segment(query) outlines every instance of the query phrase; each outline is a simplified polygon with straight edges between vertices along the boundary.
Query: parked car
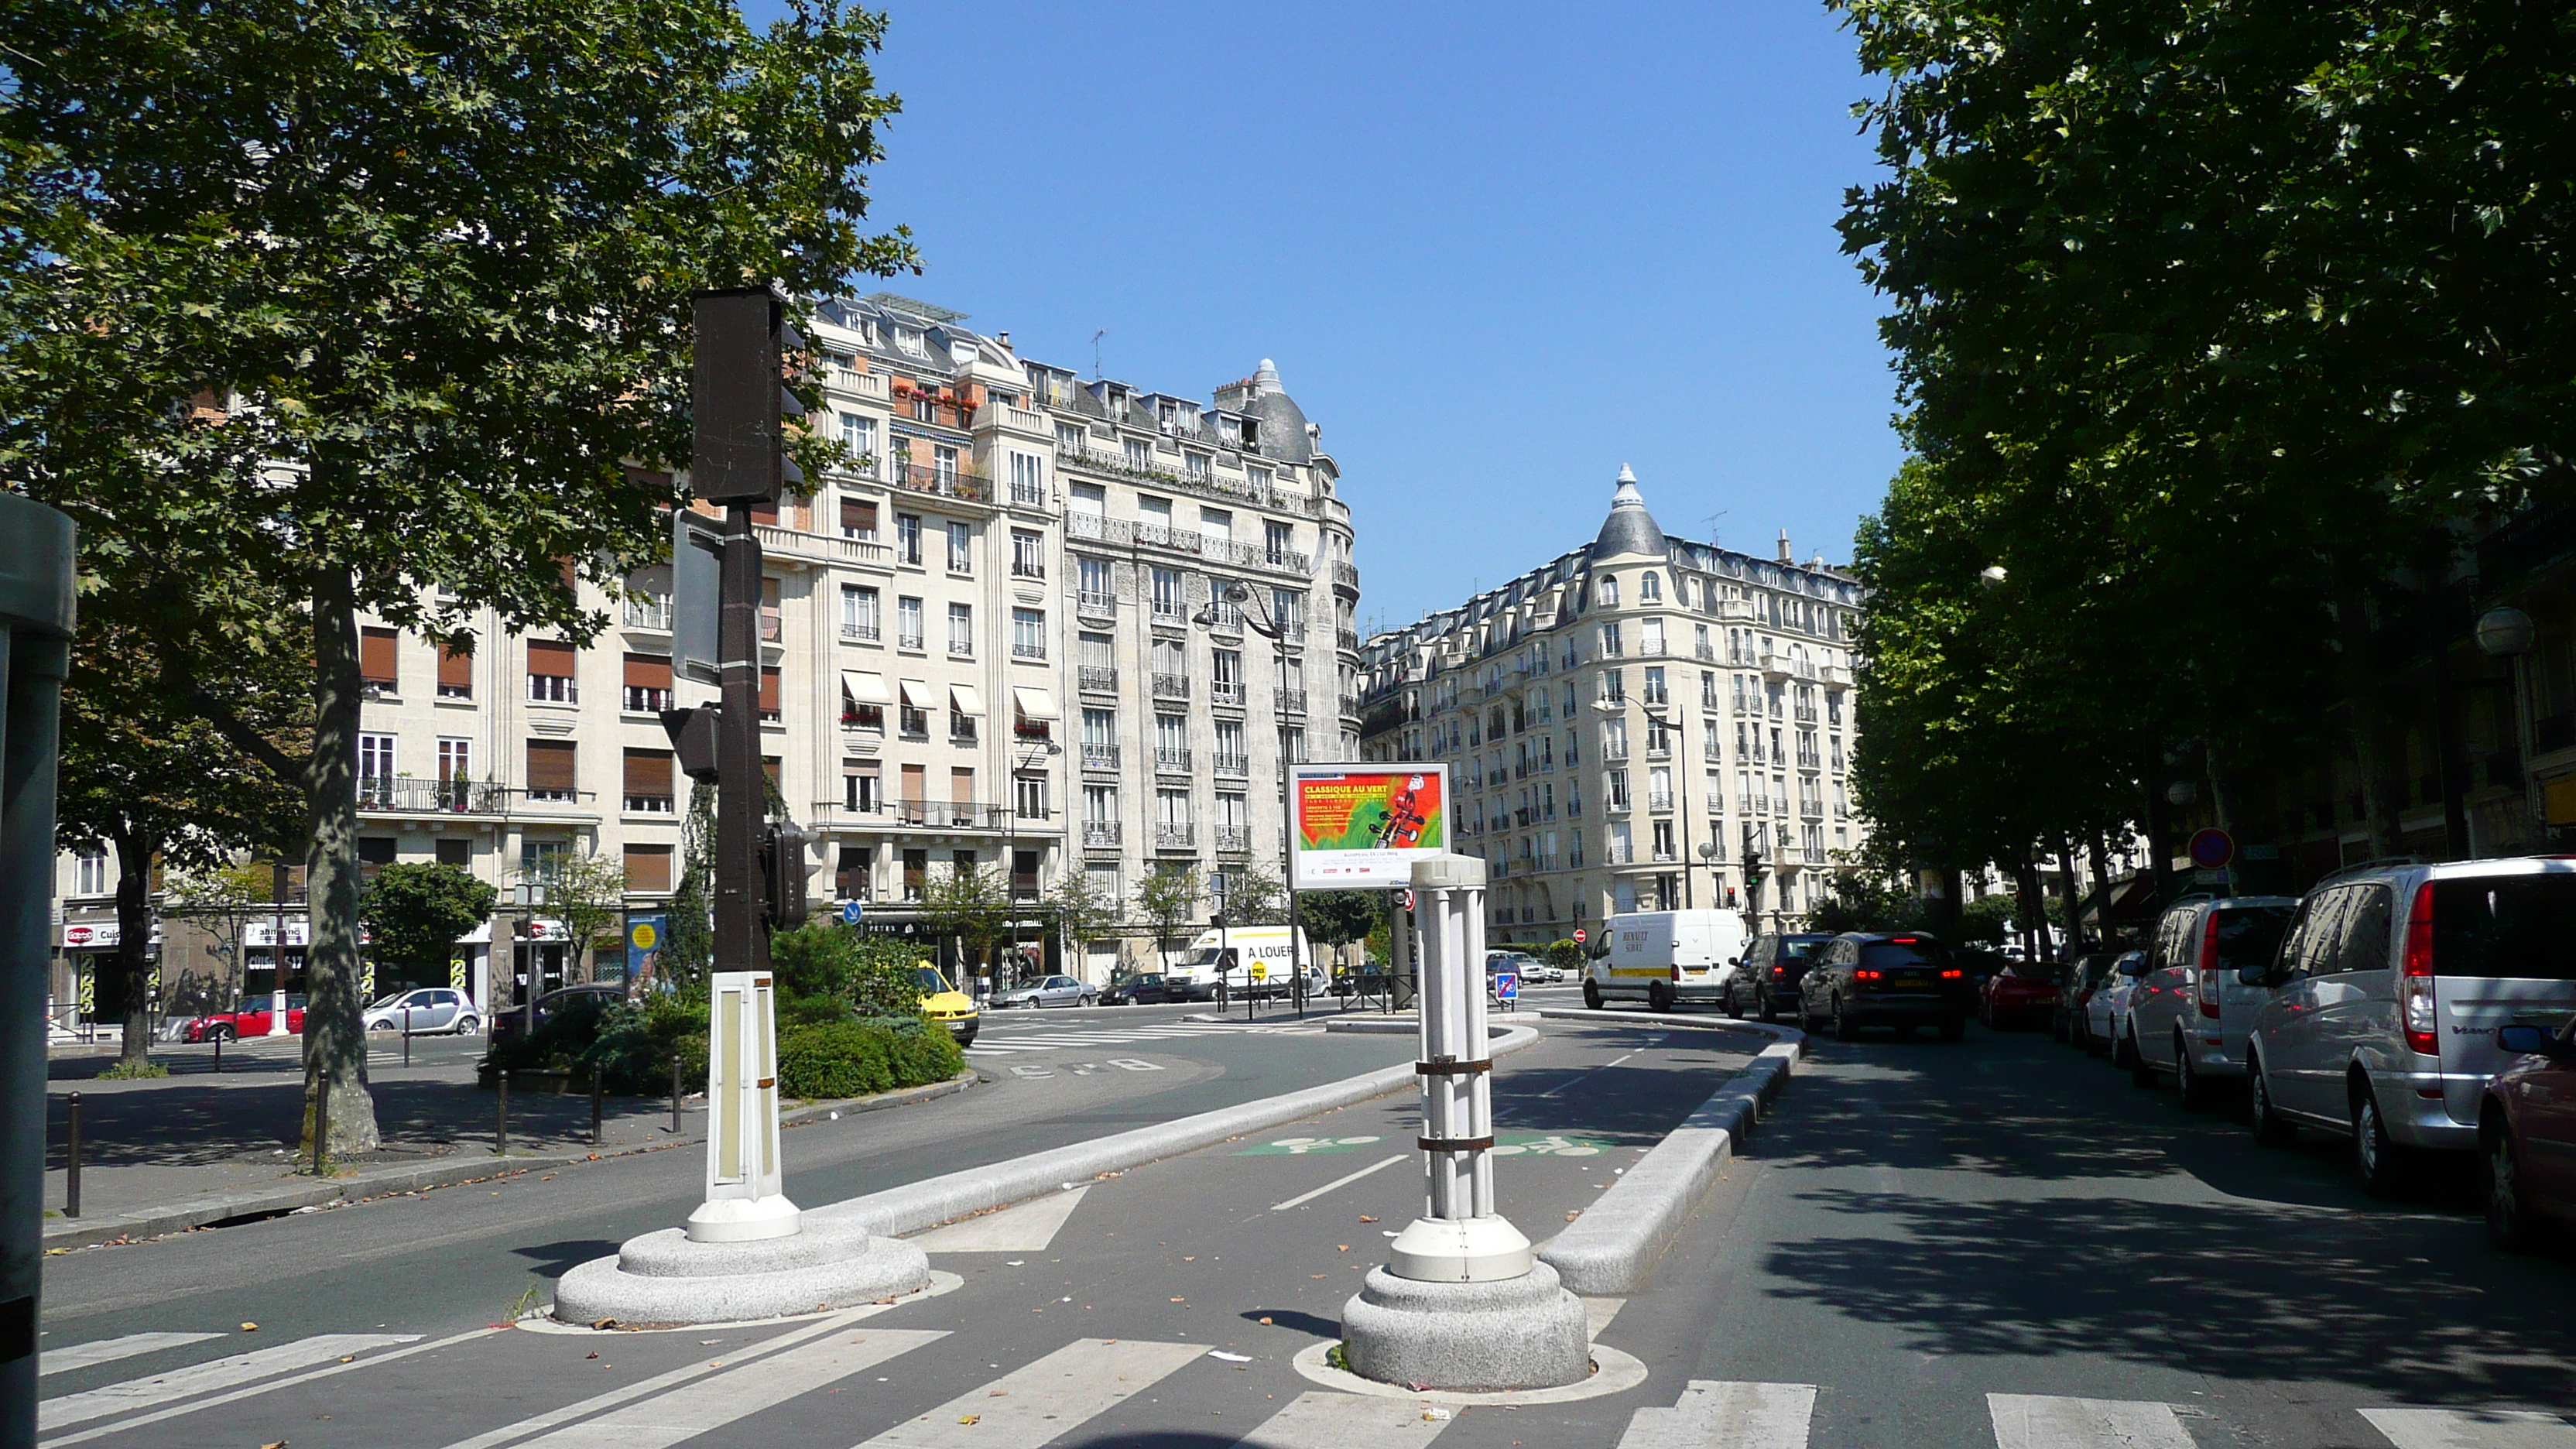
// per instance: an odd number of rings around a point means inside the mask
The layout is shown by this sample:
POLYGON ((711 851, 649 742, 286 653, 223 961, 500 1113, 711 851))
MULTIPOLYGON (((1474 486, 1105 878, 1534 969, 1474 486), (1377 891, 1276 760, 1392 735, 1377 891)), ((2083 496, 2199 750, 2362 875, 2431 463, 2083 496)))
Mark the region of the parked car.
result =
POLYGON ((1863 1026, 1891 1026, 1902 1036, 1918 1026, 1936 1026, 1943 1040, 1959 1040, 1975 1003, 1975 990, 1945 944, 1925 934, 1850 933, 1835 937, 1816 957, 1800 983, 1799 1024, 1810 1032, 1829 1022, 1837 1040, 1850 1041, 1863 1026))
POLYGON ((1347 997, 1357 993, 1382 996, 1392 988, 1394 978, 1388 963, 1369 960, 1357 969, 1337 968, 1329 981, 1328 991, 1334 997, 1347 997))
POLYGON ((1729 980, 1722 1002, 1729 1014, 1738 1018, 1753 1015, 1765 1022, 1774 1022, 1797 1001, 1799 983, 1807 972, 1818 949, 1834 938, 1828 933, 1767 933, 1757 935, 1729 980))
POLYGON ((946 1027, 961 1048, 972 1044, 979 1030, 980 1012, 971 996, 956 989, 938 969, 926 963, 915 966, 916 981, 923 994, 921 1008, 923 1015, 933 1022, 946 1027))
MULTIPOLYGON (((184 1041, 200 1043, 210 1041, 261 1037, 269 1034, 272 1022, 272 998, 266 994, 245 999, 244 1004, 235 1011, 209 1014, 192 1020, 183 1031, 184 1041)), ((307 997, 299 992, 287 995, 287 1030, 290 1035, 300 1035, 303 1028, 307 997)))
POLYGON ((1145 972, 1115 979, 1103 992, 1100 999, 1104 1004, 1119 1005, 1156 1004, 1190 999, 1189 991, 1173 982, 1161 972, 1145 972))
POLYGON ((2491 1242, 2508 1250, 2527 1251, 2540 1246, 2543 1222, 2576 1228, 2576 1019, 2554 1033, 2529 1023, 2506 1024, 2496 1030, 2497 1049, 2521 1056, 2485 1086, 2478 1133, 2487 1169, 2486 1219, 2491 1242))
POLYGON ((2104 981, 2087 1000, 2085 1021, 2088 1044, 2096 1043, 2111 1055, 2114 1065, 2123 1065, 2123 1030, 2129 1002, 2138 981, 2146 972, 2146 952, 2133 950, 2117 955, 2104 981))
POLYGON ((2053 962, 2017 960, 1979 985, 1978 1012, 1980 1023, 1990 1029, 2007 1029, 2044 1020, 2055 1010, 2064 967, 2053 962))
POLYGON ((2255 1015, 2270 994, 2260 983, 2299 904, 2293 897, 2232 897, 2180 902, 2161 915, 2149 947, 2149 970, 2130 1002, 2126 1043, 2133 1079, 2141 1086, 2155 1086, 2163 1073, 2175 1076, 2187 1109, 2207 1106, 2220 1079, 2241 1079, 2245 1073, 2247 1035, 2255 1015))
POLYGON ((414 1034, 452 1032, 464 1036, 480 1029, 481 1022, 470 998, 460 991, 449 988, 422 988, 388 995, 366 1010, 364 1017, 364 1030, 403 1032, 414 1034))
POLYGON ((2098 1049, 2089 1029, 2089 1008, 2092 995, 2114 977, 2113 968, 2118 953, 2103 951, 2081 956, 2061 979, 2058 1002, 2052 1025, 2057 1039, 2090 1051, 2098 1049))
POLYGON ((2253 1019, 2249 1067, 2254 1131, 2264 1142, 2287 1142, 2304 1125, 2348 1135, 2355 1171, 2369 1191, 2386 1194, 2401 1186, 2430 1151, 2475 1151, 2489 1082, 2517 1060, 2498 1040, 2507 1025, 2561 1026, 2576 1014, 2575 859, 2520 858, 2364 866, 2328 877, 2303 901, 2268 969, 2244 968, 2241 976, 2269 992, 2253 1019))
POLYGON ((1072 1007, 1094 1005, 1098 1000, 1098 991, 1069 975, 1049 975, 1030 985, 997 994, 987 1002, 994 1010, 1018 1007, 1038 1008, 1050 1006, 1072 1007))
POLYGON ((491 1038, 495 1046, 516 1040, 546 1026, 549 1022, 577 1013, 597 1013, 623 999, 626 992, 621 984, 593 983, 561 988, 541 995, 534 1001, 534 1021, 530 1021, 530 1012, 525 1005, 505 1007, 493 1015, 491 1038))

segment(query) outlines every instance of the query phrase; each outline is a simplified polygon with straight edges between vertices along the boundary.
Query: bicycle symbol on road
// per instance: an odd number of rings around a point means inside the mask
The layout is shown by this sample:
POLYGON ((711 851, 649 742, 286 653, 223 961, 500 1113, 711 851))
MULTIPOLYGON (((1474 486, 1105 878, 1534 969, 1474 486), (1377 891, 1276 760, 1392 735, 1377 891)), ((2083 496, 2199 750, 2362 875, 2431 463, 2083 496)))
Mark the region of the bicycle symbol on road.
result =
POLYGON ((1596 1141, 1570 1138, 1559 1134, 1498 1134, 1497 1145, 1489 1151, 1495 1156, 1528 1155, 1553 1155, 1567 1157, 1588 1157, 1600 1154, 1609 1144, 1596 1141))
POLYGON ((1382 1137, 1373 1134, 1338 1138, 1294 1137, 1278 1139, 1240 1152, 1234 1155, 1312 1155, 1344 1152, 1382 1141, 1382 1137))

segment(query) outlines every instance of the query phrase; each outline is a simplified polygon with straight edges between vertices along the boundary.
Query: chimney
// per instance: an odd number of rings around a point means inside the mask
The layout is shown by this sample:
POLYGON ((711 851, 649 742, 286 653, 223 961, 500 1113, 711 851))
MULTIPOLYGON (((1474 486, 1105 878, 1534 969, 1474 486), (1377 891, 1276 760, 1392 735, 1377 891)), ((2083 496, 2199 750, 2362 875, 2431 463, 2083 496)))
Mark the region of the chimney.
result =
POLYGON ((1784 563, 1794 563, 1794 554, 1789 533, 1784 527, 1779 533, 1777 547, 1777 561, 1784 563))
POLYGON ((1010 333, 1006 330, 998 333, 997 338, 998 342, 1005 348, 1010 347, 1010 333))

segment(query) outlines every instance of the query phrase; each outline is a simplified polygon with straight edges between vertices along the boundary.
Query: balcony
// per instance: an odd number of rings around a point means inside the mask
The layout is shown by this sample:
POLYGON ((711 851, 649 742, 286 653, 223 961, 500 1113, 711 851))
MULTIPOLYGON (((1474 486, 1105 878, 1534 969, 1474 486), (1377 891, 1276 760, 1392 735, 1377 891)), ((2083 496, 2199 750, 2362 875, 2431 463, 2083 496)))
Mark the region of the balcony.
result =
POLYGON ((1310 516, 1318 510, 1314 499, 1272 488, 1258 488, 1247 480, 1230 479, 1219 474, 1169 470, 1151 461, 1150 453, 1145 462, 1059 442, 1055 451, 1058 461, 1090 470, 1182 489, 1202 496, 1247 503, 1271 510, 1310 516))
POLYGON ((990 476, 962 467, 942 467, 935 465, 889 463, 883 471, 886 480, 902 490, 986 505, 994 498, 990 476))
POLYGON ((1613 795, 1605 801, 1604 808, 1606 812, 1614 814, 1627 814, 1631 809, 1631 801, 1626 795, 1613 795))
POLYGON ((1360 640, 1356 631, 1351 629, 1337 629, 1335 635, 1337 648, 1344 652, 1357 652, 1360 646, 1360 640))
POLYGON ((512 813, 513 798, 523 796, 523 792, 487 782, 430 780, 396 776, 363 778, 357 782, 359 808, 363 814, 400 813, 506 816, 512 813))
POLYGON ((1081 746, 1081 768, 1090 771, 1116 772, 1120 767, 1120 748, 1113 744, 1096 744, 1086 743, 1081 746))
POLYGON ((830 534, 805 532, 776 525, 755 524, 753 530, 766 559, 812 563, 854 565, 890 571, 893 559, 891 546, 885 543, 830 534))
POLYGON ((1011 646, 1011 656, 1015 659, 1042 661, 1047 657, 1044 641, 1021 641, 1015 640, 1011 646))
POLYGON ((1356 593, 1359 589, 1359 573, 1354 565, 1342 562, 1335 562, 1332 568, 1332 579, 1334 584, 1356 593))
POLYGON ((1248 755, 1219 753, 1212 756, 1214 773, 1219 776, 1248 777, 1249 771, 1248 755))
POLYGON ((1185 747, 1158 746, 1155 751, 1157 771, 1187 773, 1191 770, 1191 751, 1185 747))
POLYGON ((1077 669, 1078 687, 1080 691, 1088 693, 1115 693, 1118 687, 1118 671, 1114 666, 1082 665, 1077 669))
POLYGON ((1356 718, 1361 714, 1361 705, 1358 695, 1344 694, 1339 696, 1339 712, 1343 717, 1356 718))
POLYGON ((972 413, 972 427, 978 431, 994 428, 1006 428, 1041 436, 1047 432, 1046 421, 1038 412, 999 402, 989 402, 972 413))
POLYGON ((1085 849, 1104 849, 1115 850, 1122 845, 1122 823, 1114 820, 1091 820, 1083 823, 1082 842, 1085 849))
POLYGON ((1226 855, 1248 855, 1251 849, 1250 830, 1237 827, 1219 827, 1214 831, 1216 852, 1226 855))
POLYGON ((1654 812, 1669 813, 1674 809, 1674 795, 1669 792, 1654 792, 1649 795, 1649 809, 1654 812))
POLYGON ((640 598, 629 597, 623 605, 622 622, 625 628, 664 632, 670 631, 672 618, 672 604, 669 596, 650 595, 640 598))
POLYGON ((1239 680, 1218 680, 1211 683, 1209 691, 1209 702, 1213 705, 1240 708, 1244 706, 1246 693, 1244 686, 1239 680))
POLYGON ((1117 602, 1113 593, 1085 589, 1078 592, 1076 598, 1076 612, 1078 617, 1106 622, 1115 621, 1117 602))
POLYGON ((1605 846, 1603 854, 1603 865, 1608 866, 1623 866, 1635 863, 1633 847, 1627 843, 1614 841, 1605 846))
POLYGON ((892 803, 892 813, 895 823, 905 826, 934 829, 1006 831, 1017 825, 1015 807, 1005 804, 903 800, 892 803))
POLYGON ((1304 715, 1307 709, 1306 691, 1300 689, 1282 689, 1274 692, 1274 707, 1279 714, 1304 715))
POLYGON ((1158 851, 1190 850, 1195 848, 1195 837, 1194 826, 1188 823, 1159 823, 1155 828, 1155 846, 1158 851))
POLYGON ((1190 698, 1190 680, 1184 675, 1155 672, 1152 677, 1152 696, 1157 699, 1186 700, 1190 698))
POLYGON ((656 713, 672 708, 673 691, 669 689, 646 686, 627 685, 623 687, 622 710, 627 713, 656 713))

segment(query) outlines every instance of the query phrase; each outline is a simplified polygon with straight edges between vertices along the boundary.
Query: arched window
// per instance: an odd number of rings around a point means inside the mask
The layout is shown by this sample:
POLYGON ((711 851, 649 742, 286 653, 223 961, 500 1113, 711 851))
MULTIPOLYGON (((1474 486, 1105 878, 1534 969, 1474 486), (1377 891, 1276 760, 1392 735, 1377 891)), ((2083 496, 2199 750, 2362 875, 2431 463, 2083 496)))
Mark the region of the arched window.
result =
POLYGON ((1619 603, 1619 591, 1615 575, 1603 575, 1596 581, 1595 588, 1596 601, 1601 608, 1616 608, 1619 603))
POLYGON ((1649 570, 1642 575, 1640 591, 1641 601, 1660 601, 1662 594, 1660 576, 1657 572, 1649 570))

